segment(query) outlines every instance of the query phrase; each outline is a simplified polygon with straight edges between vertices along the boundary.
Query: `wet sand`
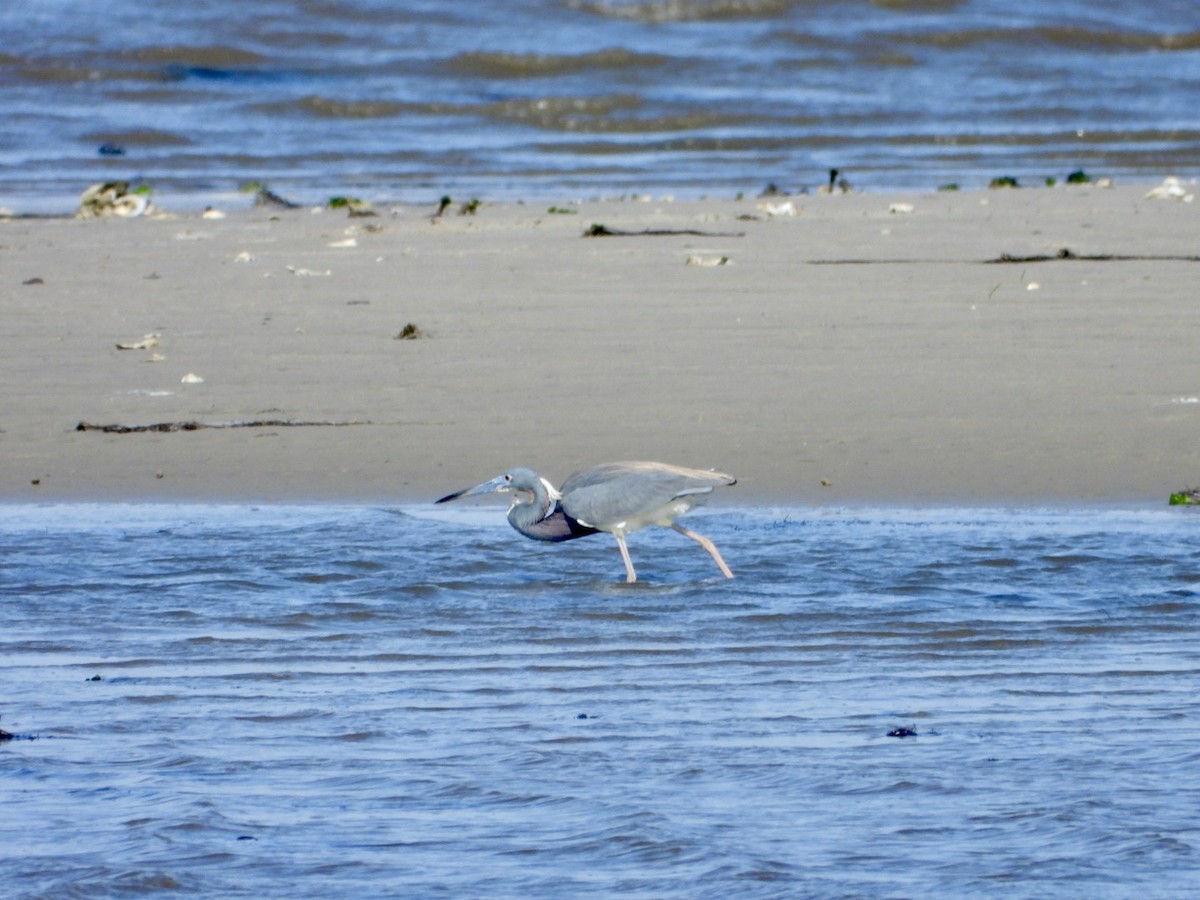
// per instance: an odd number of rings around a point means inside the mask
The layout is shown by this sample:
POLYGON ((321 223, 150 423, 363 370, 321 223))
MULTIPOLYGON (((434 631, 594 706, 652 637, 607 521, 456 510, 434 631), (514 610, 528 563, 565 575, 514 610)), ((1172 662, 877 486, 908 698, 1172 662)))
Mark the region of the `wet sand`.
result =
POLYGON ((1200 481, 1200 392, 1197 222, 1200 204, 1144 199, 1146 185, 926 194, 793 197, 797 216, 767 216, 756 199, 562 204, 485 204, 473 215, 429 219, 434 207, 381 208, 377 218, 348 218, 344 211, 230 211, 226 218, 0 221, 5 347, 0 364, 0 500, 104 500, 421 501, 484 479, 514 464, 531 465, 558 482, 576 468, 605 460, 647 458, 731 471, 741 479, 725 500, 752 503, 1165 503, 1169 492, 1200 481), (75 430, 80 423, 132 426, 179 423, 245 426, 122 433, 75 430), (624 231, 703 232, 582 238, 593 223, 624 231), (420 328, 417 340, 395 339, 408 322, 420 328), (120 350, 151 335, 157 346, 120 350))

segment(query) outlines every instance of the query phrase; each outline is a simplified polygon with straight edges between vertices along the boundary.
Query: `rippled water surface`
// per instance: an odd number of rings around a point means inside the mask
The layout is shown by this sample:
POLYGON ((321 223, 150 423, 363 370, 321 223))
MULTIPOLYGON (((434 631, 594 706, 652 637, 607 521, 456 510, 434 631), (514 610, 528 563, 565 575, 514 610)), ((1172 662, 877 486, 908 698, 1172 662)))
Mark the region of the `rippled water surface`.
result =
POLYGON ((669 531, 636 534, 630 543, 644 583, 625 586, 616 545, 604 534, 565 545, 539 546, 510 531, 496 508, 101 506, 0 506, 0 725, 16 737, 0 745, 0 877, 7 896, 88 897, 152 893, 170 888, 205 896, 603 896, 705 897, 886 896, 1188 896, 1200 879, 1200 614, 1200 563, 1195 516, 1182 511, 708 510, 690 521, 719 544, 738 577, 726 582, 701 550, 669 531))
POLYGON ((1191 0, 1068 0, 1046 5, 996 0, 489 0, 259 0, 145 4, 136 0, 43 0, 0 7, 0 202, 23 209, 40 206, 69 211, 87 183, 112 178, 149 182, 165 204, 229 191, 246 179, 260 179, 306 203, 350 191, 373 198, 433 201, 444 191, 492 198, 672 190, 684 195, 817 185, 836 166, 861 187, 930 189, 951 182, 977 188, 1004 174, 1036 183, 1076 171, 1153 181, 1166 174, 1195 175, 1200 137, 1200 5, 1191 0))

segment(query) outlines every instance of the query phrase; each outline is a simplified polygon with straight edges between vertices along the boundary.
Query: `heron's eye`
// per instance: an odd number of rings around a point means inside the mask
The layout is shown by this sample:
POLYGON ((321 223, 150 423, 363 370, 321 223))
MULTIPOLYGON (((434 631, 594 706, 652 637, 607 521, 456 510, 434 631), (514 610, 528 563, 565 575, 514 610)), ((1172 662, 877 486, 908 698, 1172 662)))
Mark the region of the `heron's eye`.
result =
POLYGON ((512 479, 511 475, 506 474, 504 477, 505 482, 511 483, 512 479))

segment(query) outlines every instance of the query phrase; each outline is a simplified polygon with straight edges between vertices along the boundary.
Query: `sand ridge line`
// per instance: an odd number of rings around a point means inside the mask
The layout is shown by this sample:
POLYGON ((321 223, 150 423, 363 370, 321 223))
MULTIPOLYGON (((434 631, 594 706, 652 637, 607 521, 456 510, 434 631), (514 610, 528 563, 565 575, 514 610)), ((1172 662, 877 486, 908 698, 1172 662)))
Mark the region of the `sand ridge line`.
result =
POLYGON ((73 430, 82 432, 91 431, 115 434, 142 433, 152 432, 165 433, 211 429, 250 428, 267 427, 318 427, 322 426, 341 427, 371 424, 367 421, 320 421, 264 420, 240 421, 217 423, 207 423, 191 420, 143 425, 110 424, 100 425, 80 421, 73 430))

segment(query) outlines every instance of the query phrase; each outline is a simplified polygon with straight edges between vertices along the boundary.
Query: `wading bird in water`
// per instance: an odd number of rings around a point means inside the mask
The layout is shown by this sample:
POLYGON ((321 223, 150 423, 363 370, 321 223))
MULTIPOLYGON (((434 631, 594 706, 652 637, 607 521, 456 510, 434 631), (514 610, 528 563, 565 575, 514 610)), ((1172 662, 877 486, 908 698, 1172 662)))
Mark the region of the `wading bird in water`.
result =
POLYGON ((499 492, 513 495, 507 517, 513 528, 531 539, 553 542, 565 541, 604 531, 614 535, 624 562, 628 583, 637 581, 626 543, 626 534, 651 525, 669 527, 698 543, 709 553, 727 579, 734 576, 711 540, 674 523, 675 519, 704 502, 715 487, 736 484, 734 476, 711 470, 700 470, 654 462, 621 462, 598 465, 572 474, 559 489, 529 468, 516 468, 479 485, 452 493, 436 501, 440 504, 463 497, 499 492))

